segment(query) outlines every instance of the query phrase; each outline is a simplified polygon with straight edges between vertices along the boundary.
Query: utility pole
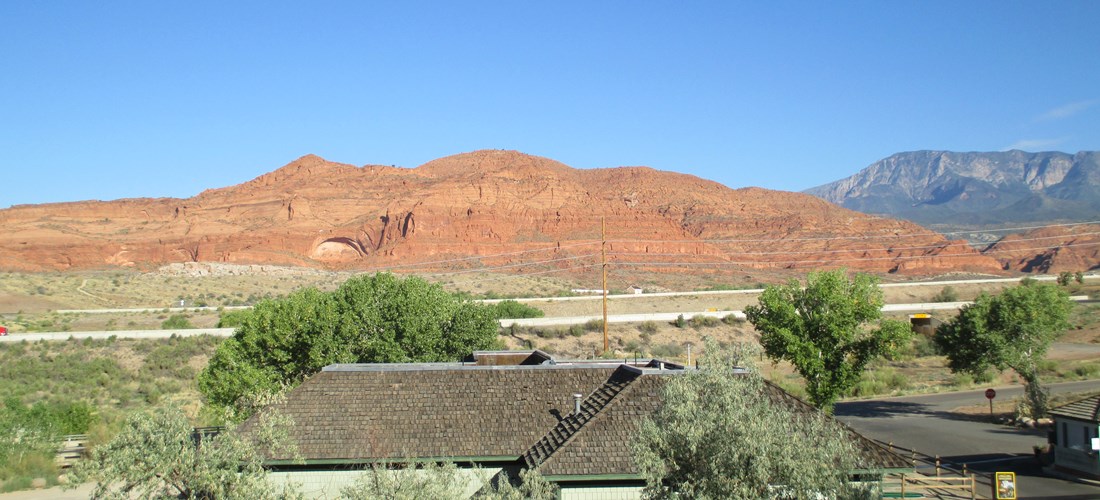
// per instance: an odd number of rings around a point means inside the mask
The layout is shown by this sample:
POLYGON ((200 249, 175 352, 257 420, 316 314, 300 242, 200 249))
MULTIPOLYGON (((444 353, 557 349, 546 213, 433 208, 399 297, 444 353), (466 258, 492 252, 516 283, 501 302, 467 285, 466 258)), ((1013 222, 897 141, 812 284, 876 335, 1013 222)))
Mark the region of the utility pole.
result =
POLYGON ((603 303, 603 354, 609 350, 608 328, 607 297, 608 297, 607 278, 606 243, 606 221, 605 217, 601 217, 601 245, 602 279, 603 303))

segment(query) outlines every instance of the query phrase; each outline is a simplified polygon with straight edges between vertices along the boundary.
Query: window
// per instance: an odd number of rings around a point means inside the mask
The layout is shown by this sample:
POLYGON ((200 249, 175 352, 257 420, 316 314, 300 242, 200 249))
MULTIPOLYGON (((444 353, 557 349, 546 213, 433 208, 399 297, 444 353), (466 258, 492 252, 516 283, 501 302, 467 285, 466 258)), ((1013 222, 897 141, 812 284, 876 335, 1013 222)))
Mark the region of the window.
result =
POLYGON ((1063 421, 1061 424, 1060 440, 1062 447, 1068 448, 1069 446, 1068 426, 1066 422, 1063 421))

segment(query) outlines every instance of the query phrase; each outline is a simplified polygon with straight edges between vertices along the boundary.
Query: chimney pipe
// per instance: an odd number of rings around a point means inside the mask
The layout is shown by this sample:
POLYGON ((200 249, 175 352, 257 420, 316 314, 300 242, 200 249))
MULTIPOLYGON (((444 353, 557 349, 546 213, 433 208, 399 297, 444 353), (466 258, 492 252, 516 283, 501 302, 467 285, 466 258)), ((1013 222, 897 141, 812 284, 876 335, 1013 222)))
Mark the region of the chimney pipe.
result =
POLYGON ((574 403, 574 414, 580 414, 581 402, 583 395, 580 393, 573 393, 574 403))

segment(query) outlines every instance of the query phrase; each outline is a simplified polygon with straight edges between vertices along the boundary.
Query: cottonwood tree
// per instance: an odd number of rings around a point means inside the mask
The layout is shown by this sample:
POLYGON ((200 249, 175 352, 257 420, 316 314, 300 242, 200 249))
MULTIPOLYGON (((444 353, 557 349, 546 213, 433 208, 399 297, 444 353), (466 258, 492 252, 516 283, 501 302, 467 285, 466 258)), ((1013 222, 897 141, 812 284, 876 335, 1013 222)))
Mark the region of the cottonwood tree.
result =
POLYGON ((758 305, 746 308, 746 316, 760 334, 764 351, 771 360, 786 360, 792 364, 805 381, 808 398, 816 406, 829 413, 839 396, 850 390, 858 382, 868 363, 877 358, 892 355, 911 335, 910 326, 902 321, 882 319, 883 296, 873 275, 857 274, 849 281, 844 270, 810 273, 805 288, 793 279, 785 285, 768 286, 760 296, 758 305), (870 328, 864 325, 876 321, 878 327, 870 328))
POLYGON ((95 447, 90 455, 74 467, 72 486, 87 482, 95 482, 92 498, 105 499, 158 498, 219 499, 239 498, 272 499, 301 497, 292 489, 279 489, 268 482, 257 448, 280 448, 294 453, 285 432, 290 423, 284 418, 270 412, 262 417, 255 432, 251 433, 255 440, 247 440, 231 430, 196 441, 192 428, 180 408, 168 406, 150 412, 139 412, 129 416, 120 432, 109 443, 95 447))
POLYGON ((750 351, 716 353, 714 346, 708 344, 701 369, 669 377, 663 389, 662 404, 650 418, 643 422, 633 446, 635 462, 647 482, 644 493, 647 498, 753 498, 845 498, 859 493, 848 484, 848 473, 859 465, 857 448, 844 428, 821 412, 809 407, 764 381, 755 368, 744 363, 753 358, 750 351))
MULTIPOLYGON (((262 301, 242 319, 233 336, 221 344, 199 378, 199 388, 208 403, 215 407, 232 407, 239 399, 261 393, 273 393, 296 385, 325 366, 334 363, 372 362, 433 362, 458 360, 472 351, 496 347, 499 325, 491 308, 463 300, 438 286, 414 277, 401 279, 388 273, 351 278, 331 293, 306 288, 282 299, 262 301)), ((243 412, 237 415, 244 419, 249 413, 243 412)))
POLYGON ((1012 368, 1025 382, 1025 398, 1032 417, 1045 417, 1048 410, 1048 395, 1041 385, 1037 365, 1045 356, 1050 344, 1070 326, 1067 319, 1073 305, 1065 291, 1055 286, 1037 284, 1031 281, 993 296, 983 293, 971 304, 963 307, 955 319, 938 327, 934 339, 937 348, 947 356, 949 368, 954 372, 966 372, 979 377, 992 368, 1001 371, 1012 368))

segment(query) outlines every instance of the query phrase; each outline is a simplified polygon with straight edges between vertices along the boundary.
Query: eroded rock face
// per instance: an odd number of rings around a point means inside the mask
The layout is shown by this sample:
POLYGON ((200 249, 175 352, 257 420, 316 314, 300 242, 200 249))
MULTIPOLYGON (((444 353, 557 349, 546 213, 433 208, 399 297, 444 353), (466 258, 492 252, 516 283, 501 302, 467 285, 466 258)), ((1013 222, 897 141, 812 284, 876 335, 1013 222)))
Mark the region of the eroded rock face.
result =
POLYGON ((749 188, 736 190, 692 176, 639 167, 581 170, 547 159, 515 152, 491 150, 444 157, 413 169, 332 163, 311 154, 241 185, 209 190, 189 199, 134 199, 21 206, 0 211, 0 268, 8 270, 55 270, 128 266, 151 267, 176 262, 216 262, 295 265, 335 269, 364 269, 413 265, 416 270, 445 270, 482 265, 495 266, 553 260, 563 266, 591 263, 600 250, 601 222, 605 221, 609 261, 641 269, 682 273, 668 263, 694 263, 746 269, 847 267, 860 270, 916 274, 962 270, 995 273, 1003 264, 964 245, 908 222, 864 215, 803 194, 749 188))
POLYGON ((1076 225, 1047 227, 1018 234, 1008 235, 988 247, 984 253, 1001 261, 1005 269, 1035 273, 1083 272, 1100 267, 1100 225, 1076 225))

